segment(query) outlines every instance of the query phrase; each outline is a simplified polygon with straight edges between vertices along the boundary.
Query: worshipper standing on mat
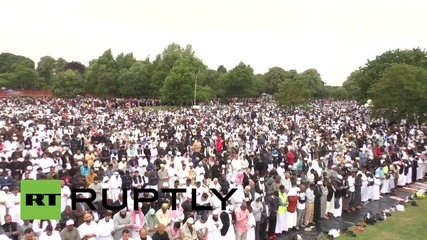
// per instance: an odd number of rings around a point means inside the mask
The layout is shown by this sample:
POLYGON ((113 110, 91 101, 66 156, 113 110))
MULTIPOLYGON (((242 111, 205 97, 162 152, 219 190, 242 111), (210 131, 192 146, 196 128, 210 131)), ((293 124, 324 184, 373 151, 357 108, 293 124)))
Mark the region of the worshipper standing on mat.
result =
POLYGON ((270 215, 268 219, 268 236, 270 237, 275 236, 276 224, 277 226, 278 211, 280 204, 279 194, 278 191, 274 191, 269 201, 269 206, 271 210, 271 211, 270 215))
POLYGON ((361 199, 362 191, 361 193, 362 181, 362 173, 360 172, 358 172, 356 177, 355 180, 355 192, 354 205, 356 209, 361 209, 362 207, 361 199))
MULTIPOLYGON (((248 240, 252 239, 256 239, 256 234, 255 230, 256 226, 256 223, 254 215, 250 206, 248 206, 249 217, 248 224, 249 230, 248 228, 246 239, 248 240)), ((259 238, 259 235, 258 236, 259 238)))
POLYGON ((304 184, 300 184, 299 186, 299 190, 297 193, 298 200, 297 207, 297 219, 296 230, 298 230, 301 228, 305 228, 304 221, 307 198, 306 193, 306 187, 304 184))
POLYGON ((310 184, 308 189, 305 192, 307 200, 305 204, 306 205, 304 217, 304 226, 308 226, 313 223, 314 218, 315 204, 315 197, 314 190, 316 187, 316 185, 314 184, 310 184))
POLYGON ((362 205, 366 205, 369 201, 369 196, 368 185, 369 183, 368 178, 366 174, 366 168, 363 168, 360 173, 362 175, 361 179, 362 183, 361 190, 362 195, 361 198, 362 205))
POLYGON ((235 230, 234 228, 235 218, 233 218, 234 214, 234 208, 232 205, 228 205, 225 210, 221 212, 220 217, 221 221, 223 225, 220 231, 221 233, 221 239, 228 240, 235 240, 236 238, 235 230))
POLYGON ((355 183, 357 170, 353 170, 352 169, 351 174, 347 179, 349 187, 349 191, 348 189, 349 195, 349 209, 350 211, 354 211, 356 210, 355 207, 355 183))
POLYGON ((327 179, 324 179, 321 186, 320 187, 322 195, 321 198, 321 217, 326 219, 330 219, 329 218, 326 214, 327 202, 328 189, 327 184, 327 179))
POLYGON ((336 189, 335 187, 336 183, 335 181, 333 182, 332 183, 330 179, 328 179, 327 186, 328 190, 327 201, 326 211, 326 215, 328 218, 332 218, 334 217, 335 205, 335 195, 336 189))
POLYGON ((287 195, 285 192, 285 187, 282 185, 280 185, 278 194, 279 204, 277 212, 277 217, 275 231, 276 234, 281 234, 288 231, 288 219, 287 215, 288 199, 287 195))
POLYGON ((316 186, 315 186, 313 191, 315 196, 314 207, 314 209, 313 222, 316 223, 316 224, 321 222, 322 217, 321 213, 321 209, 322 203, 321 205, 322 192, 321 185, 322 187, 323 183, 322 181, 318 181, 316 186))
POLYGON ((374 201, 378 201, 380 198, 380 192, 381 180, 380 175, 375 175, 374 178, 374 185, 372 187, 372 198, 370 198, 374 201))
POLYGON ((249 229, 249 224, 250 214, 247 208, 247 204, 243 202, 239 208, 235 210, 235 214, 236 218, 235 224, 236 240, 249 240, 247 236, 249 229))
POLYGON ((254 201, 251 204, 252 214, 254 215, 256 224, 255 230, 255 240, 259 240, 260 232, 260 225, 263 209, 262 201, 262 197, 259 193, 255 193, 254 197, 254 201))
POLYGON ((289 191, 287 195, 288 195, 288 199, 287 216, 288 229, 292 229, 298 227, 297 223, 298 219, 297 214, 298 194, 299 190, 300 191, 299 187, 297 187, 295 179, 292 179, 292 187, 289 191))
POLYGON ((334 197, 335 197, 334 204, 334 209, 333 216, 336 217, 340 218, 342 215, 343 210, 342 205, 343 200, 342 202, 343 194, 342 196, 343 190, 343 179, 342 175, 337 175, 337 179, 335 183, 336 184, 335 188, 335 192, 334 197))

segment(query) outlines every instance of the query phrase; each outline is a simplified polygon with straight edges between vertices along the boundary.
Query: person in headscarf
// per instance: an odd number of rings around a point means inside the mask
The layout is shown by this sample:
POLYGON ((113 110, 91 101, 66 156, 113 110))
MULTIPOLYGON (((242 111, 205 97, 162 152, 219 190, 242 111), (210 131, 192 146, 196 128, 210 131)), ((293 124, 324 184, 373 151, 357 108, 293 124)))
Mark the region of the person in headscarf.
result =
POLYGON ((145 216, 144 223, 145 223, 144 227, 147 231, 149 236, 152 236, 155 232, 158 225, 158 221, 156 215, 155 216, 156 211, 152 208, 151 207, 145 216))
POLYGON ((139 235, 141 228, 143 228, 145 224, 144 219, 145 221, 145 218, 143 212, 141 211, 142 203, 138 203, 138 208, 137 210, 131 209, 130 213, 133 224, 131 231, 131 238, 137 239, 139 235))
POLYGON ((220 231, 221 233, 221 238, 219 239, 228 240, 235 240, 236 238, 234 227, 235 220, 234 209, 233 205, 228 205, 225 210, 221 212, 220 217, 222 223, 222 227, 220 231))

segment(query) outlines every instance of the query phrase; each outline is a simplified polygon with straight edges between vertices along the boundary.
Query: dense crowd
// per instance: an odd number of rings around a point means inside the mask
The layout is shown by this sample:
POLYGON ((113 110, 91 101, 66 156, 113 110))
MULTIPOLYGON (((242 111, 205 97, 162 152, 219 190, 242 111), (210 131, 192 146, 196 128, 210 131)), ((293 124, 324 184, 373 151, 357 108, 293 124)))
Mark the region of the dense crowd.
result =
MULTIPOLYGON (((258 99, 233 100, 226 104, 211 103, 198 109, 182 108, 173 110, 147 111, 137 107, 143 105, 139 100, 82 98, 71 99, 31 98, 0 98, 2 113, 0 123, 0 187, 0 238, 17 240, 48 239, 61 240, 177 239, 185 240, 200 239, 249 240, 272 239, 294 230, 308 230, 325 219, 338 218, 362 208, 370 201, 376 201, 401 187, 424 178, 427 140, 425 127, 405 122, 389 122, 384 119, 371 119, 370 110, 352 101, 338 101, 320 100, 312 102, 308 108, 281 109, 273 101, 258 99), (62 180, 61 201, 61 219, 44 219, 22 220, 20 216, 20 181, 51 180, 62 180), (90 210, 87 204, 77 204, 76 209, 71 209, 70 189, 89 188, 96 191, 95 210, 90 210), (123 189, 150 188, 160 191, 157 202, 144 202, 135 208, 133 191, 123 193, 123 189), (176 210, 171 209, 171 194, 161 190, 167 188, 186 188, 186 193, 178 194, 176 210), (215 189, 225 195, 232 189, 237 189, 228 202, 225 211, 221 207, 221 201, 210 189, 215 189), (116 212, 105 209, 101 203, 101 189, 108 189, 108 205, 126 207, 116 212), (201 206, 212 206, 212 211, 192 210, 192 197, 201 206), (192 195, 192 189, 196 189, 197 197, 192 195)), ((161 104, 156 100, 144 100, 145 105, 161 104)), ((77 197, 84 198, 90 197, 85 192, 77 197)), ((150 198, 150 194, 144 193, 140 197, 150 198)))

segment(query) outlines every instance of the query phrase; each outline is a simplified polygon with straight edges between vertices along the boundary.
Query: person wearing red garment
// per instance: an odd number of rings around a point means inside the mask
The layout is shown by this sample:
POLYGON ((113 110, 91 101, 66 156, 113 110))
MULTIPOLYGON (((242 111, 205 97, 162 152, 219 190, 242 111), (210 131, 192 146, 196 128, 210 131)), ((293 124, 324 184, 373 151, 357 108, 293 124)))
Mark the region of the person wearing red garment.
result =
POLYGON ((297 211, 296 211, 298 200, 298 193, 300 190, 296 183, 295 179, 293 179, 291 180, 292 184, 292 188, 289 190, 288 195, 288 202, 289 204, 287 210, 288 223, 288 227, 289 229, 298 227, 297 226, 297 211))
POLYGON ((286 159, 289 167, 290 166, 292 165, 293 167, 295 160, 295 156, 293 152, 295 151, 292 149, 289 150, 291 151, 288 151, 286 155, 286 159))
POLYGON ((222 153, 223 149, 223 143, 222 139, 220 135, 218 135, 216 141, 216 153, 218 154, 222 153))

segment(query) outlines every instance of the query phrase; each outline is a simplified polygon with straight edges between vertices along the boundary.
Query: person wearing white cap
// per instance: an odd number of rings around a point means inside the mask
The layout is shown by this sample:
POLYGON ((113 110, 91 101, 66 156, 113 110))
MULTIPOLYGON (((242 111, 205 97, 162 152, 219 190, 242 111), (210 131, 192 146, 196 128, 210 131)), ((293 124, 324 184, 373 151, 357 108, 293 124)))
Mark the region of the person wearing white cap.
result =
POLYGON ((73 220, 70 220, 66 221, 66 226, 60 233, 60 235, 61 239, 74 240, 81 240, 81 238, 80 234, 78 230, 74 225, 74 221, 73 220))
POLYGON ((223 225, 221 220, 219 217, 219 212, 218 210, 214 210, 211 215, 209 215, 208 219, 206 223, 206 224, 208 228, 208 235, 207 239, 221 239, 221 234, 220 230, 222 229, 223 225))
POLYGON ((34 180, 38 179, 37 178, 36 172, 33 171, 33 167, 31 166, 27 166, 26 170, 22 175, 22 179, 25 179, 25 175, 28 174, 29 174, 29 177, 27 178, 34 180))
POLYGON ((180 229, 180 238, 183 240, 194 240, 198 239, 197 236, 196 230, 194 228, 194 219, 191 217, 187 219, 187 220, 180 229))

